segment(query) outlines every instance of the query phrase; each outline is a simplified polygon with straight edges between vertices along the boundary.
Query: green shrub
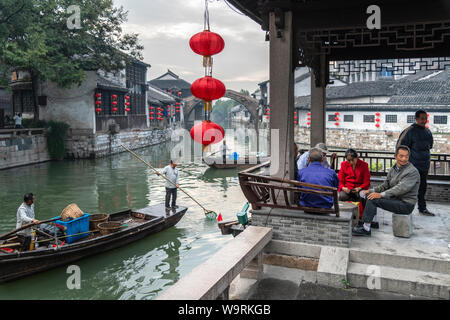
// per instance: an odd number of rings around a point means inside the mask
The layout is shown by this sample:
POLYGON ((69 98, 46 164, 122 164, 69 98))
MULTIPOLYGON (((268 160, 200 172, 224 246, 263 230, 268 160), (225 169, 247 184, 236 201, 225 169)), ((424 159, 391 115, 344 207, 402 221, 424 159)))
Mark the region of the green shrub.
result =
POLYGON ((48 149, 50 156, 54 159, 62 159, 66 156, 65 140, 69 126, 69 125, 63 122, 49 121, 46 123, 47 133, 47 141, 48 149))

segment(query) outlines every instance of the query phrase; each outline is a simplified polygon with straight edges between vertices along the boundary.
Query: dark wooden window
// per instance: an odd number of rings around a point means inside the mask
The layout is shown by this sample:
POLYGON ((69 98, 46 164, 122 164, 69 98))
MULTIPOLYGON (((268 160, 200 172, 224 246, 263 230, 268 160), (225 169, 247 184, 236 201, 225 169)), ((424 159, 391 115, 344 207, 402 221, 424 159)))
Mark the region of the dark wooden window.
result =
POLYGON ((447 124, 447 116, 434 116, 434 124, 447 124))
POLYGON ((335 121, 335 117, 337 117, 333 114, 329 114, 328 117, 328 121, 335 121))
POLYGON ((407 123, 414 123, 415 121, 415 115, 407 115, 407 123))
POLYGON ((375 122, 375 116, 373 115, 364 115, 363 118, 363 122, 375 122))
POLYGON ((385 120, 386 123, 397 123, 397 115, 386 115, 385 120))
POLYGON ((353 122, 354 116, 352 115, 344 115, 344 122, 353 122))

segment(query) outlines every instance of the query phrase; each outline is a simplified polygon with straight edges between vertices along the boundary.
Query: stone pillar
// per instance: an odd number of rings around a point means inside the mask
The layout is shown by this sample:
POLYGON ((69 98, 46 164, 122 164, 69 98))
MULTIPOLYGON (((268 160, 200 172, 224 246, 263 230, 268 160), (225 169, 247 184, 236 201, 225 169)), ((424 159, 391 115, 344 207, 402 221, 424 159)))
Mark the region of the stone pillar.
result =
POLYGON ((276 144, 279 152, 271 152, 271 164, 270 175, 286 179, 294 179, 294 158, 293 154, 294 134, 293 114, 294 110, 294 70, 292 53, 293 49, 292 12, 280 13, 284 15, 284 26, 281 30, 276 25, 276 19, 275 12, 270 12, 270 104, 271 108, 270 119, 270 127, 271 131, 278 130, 278 135, 272 135, 271 148, 276 144))
POLYGON ((326 59, 325 55, 321 55, 318 62, 317 67, 320 70, 311 70, 311 119, 310 142, 312 147, 318 143, 322 142, 326 143, 326 93, 327 75, 328 69, 326 63, 326 59), (319 74, 318 82, 319 86, 316 86, 316 78, 319 74), (314 72, 319 72, 317 74, 314 72))

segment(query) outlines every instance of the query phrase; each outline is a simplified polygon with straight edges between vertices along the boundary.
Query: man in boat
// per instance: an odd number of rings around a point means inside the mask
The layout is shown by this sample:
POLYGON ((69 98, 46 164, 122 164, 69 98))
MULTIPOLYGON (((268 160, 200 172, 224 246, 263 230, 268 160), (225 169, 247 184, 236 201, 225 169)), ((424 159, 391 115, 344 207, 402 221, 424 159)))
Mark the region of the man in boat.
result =
MULTIPOLYGON (((308 161, 311 165, 298 171, 298 175, 297 180, 300 182, 338 188, 339 186, 339 182, 338 177, 334 170, 326 168, 322 165, 325 156, 322 150, 318 148, 312 148, 309 152, 308 161)), ((300 204, 301 206, 317 208, 331 208, 334 203, 333 197, 327 196, 304 193, 300 193, 300 204)))
POLYGON ((172 160, 170 160, 170 164, 165 167, 162 171, 161 173, 157 172, 156 173, 157 175, 164 174, 164 176, 168 179, 173 182, 172 184, 168 181, 166 181, 165 186, 166 189, 165 204, 166 209, 170 209, 170 200, 172 197, 172 209, 175 209, 179 207, 176 204, 177 192, 177 188, 179 188, 178 184, 179 180, 178 169, 176 169, 177 164, 172 160))
MULTIPOLYGON (((38 224, 41 222, 35 219, 34 206, 34 202, 35 198, 32 193, 28 193, 24 195, 24 202, 20 206, 17 211, 17 220, 16 229, 20 228, 25 225, 31 223, 38 224)), ((18 232, 17 235, 22 245, 21 251, 25 251, 29 250, 32 238, 31 237, 31 227, 26 229, 18 232)))

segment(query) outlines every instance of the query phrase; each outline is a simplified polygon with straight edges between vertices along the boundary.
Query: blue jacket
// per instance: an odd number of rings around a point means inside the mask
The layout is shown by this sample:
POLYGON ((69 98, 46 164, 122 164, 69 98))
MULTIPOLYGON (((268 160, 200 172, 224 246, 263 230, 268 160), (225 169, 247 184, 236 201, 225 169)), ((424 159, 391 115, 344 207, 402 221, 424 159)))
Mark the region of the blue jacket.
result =
MULTIPOLYGON (((302 182, 326 186, 334 187, 339 188, 339 182, 338 177, 334 170, 323 167, 320 162, 313 162, 307 167, 298 171, 297 181, 302 182)), ((312 194, 300 193, 300 206, 322 208, 331 208, 334 203, 333 197, 316 195, 312 194)))
POLYGON ((408 146, 411 150, 409 161, 420 171, 428 171, 430 167, 430 150, 433 146, 433 137, 431 132, 428 128, 420 126, 416 124, 412 124, 411 126, 407 128, 401 133, 397 142, 396 147, 400 145, 404 145, 408 146))

